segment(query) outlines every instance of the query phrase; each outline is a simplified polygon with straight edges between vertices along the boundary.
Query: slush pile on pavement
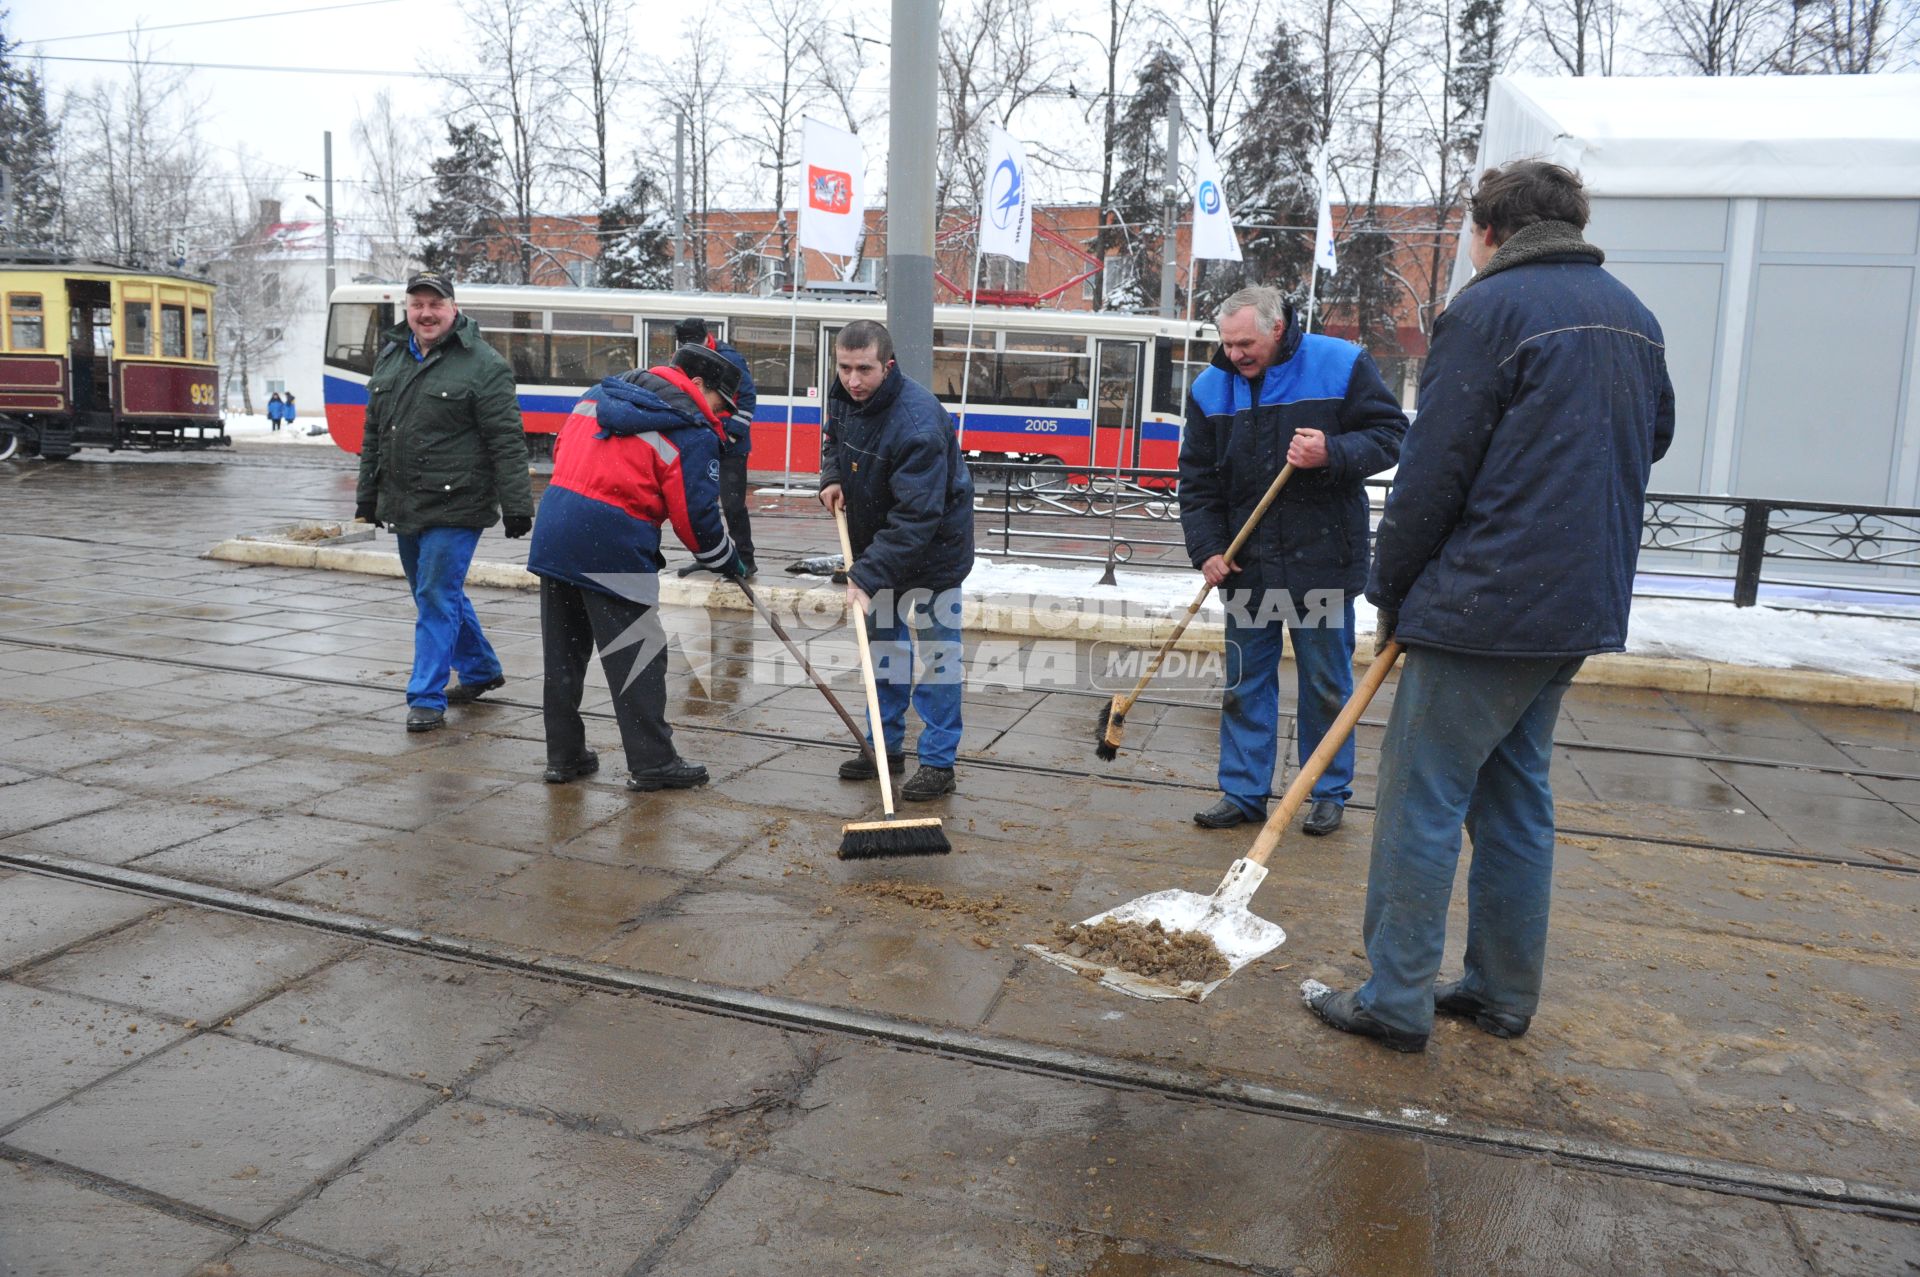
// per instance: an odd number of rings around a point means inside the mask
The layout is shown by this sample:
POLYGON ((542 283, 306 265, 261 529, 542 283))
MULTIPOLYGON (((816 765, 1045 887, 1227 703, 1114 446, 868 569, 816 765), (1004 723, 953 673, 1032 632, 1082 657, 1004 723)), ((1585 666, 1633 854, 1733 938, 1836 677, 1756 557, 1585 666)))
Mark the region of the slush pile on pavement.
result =
POLYGON ((1105 919, 1095 924, 1055 923, 1054 938, 1061 951, 1069 956, 1142 975, 1174 981, 1209 982, 1230 975, 1230 967, 1209 936, 1199 932, 1166 931, 1157 919, 1146 924, 1105 919))

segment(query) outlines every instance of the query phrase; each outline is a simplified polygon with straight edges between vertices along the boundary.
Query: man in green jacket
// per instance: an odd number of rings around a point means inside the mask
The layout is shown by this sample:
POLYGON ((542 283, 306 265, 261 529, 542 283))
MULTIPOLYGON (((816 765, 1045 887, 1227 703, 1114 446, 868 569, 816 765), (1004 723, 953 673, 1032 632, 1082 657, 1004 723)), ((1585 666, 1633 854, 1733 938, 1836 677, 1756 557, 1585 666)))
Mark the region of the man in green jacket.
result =
POLYGON ((509 539, 527 535, 533 511, 525 438, 512 372, 504 359, 484 340, 476 323, 456 309, 453 283, 436 271, 421 271, 407 281, 407 321, 388 330, 368 387, 369 399, 356 498, 356 518, 393 530, 416 607, 415 660, 407 691, 407 731, 426 732, 443 726, 446 704, 470 702, 505 684, 503 670, 463 589, 480 533, 501 517, 509 539), (449 690, 449 672, 459 677, 449 690))

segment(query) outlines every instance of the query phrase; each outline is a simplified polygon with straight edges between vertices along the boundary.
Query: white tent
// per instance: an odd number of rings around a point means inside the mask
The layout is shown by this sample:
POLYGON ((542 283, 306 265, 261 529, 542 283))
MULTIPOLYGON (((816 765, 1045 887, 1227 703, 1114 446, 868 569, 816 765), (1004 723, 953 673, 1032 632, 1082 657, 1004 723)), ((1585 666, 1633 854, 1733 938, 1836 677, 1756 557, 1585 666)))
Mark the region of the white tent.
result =
MULTIPOLYGON (((1655 490, 1867 505, 1920 505, 1920 76, 1495 79, 1482 138, 1481 168, 1524 157, 1547 158, 1580 171, 1594 202, 1588 237, 1608 253, 1607 267, 1634 289, 1661 319, 1677 395, 1678 429, 1671 454, 1654 470, 1655 490)), ((1920 582, 1920 569, 1875 569, 1881 577, 1920 582)), ((1456 285, 1472 274, 1463 252, 1456 264, 1456 285)))

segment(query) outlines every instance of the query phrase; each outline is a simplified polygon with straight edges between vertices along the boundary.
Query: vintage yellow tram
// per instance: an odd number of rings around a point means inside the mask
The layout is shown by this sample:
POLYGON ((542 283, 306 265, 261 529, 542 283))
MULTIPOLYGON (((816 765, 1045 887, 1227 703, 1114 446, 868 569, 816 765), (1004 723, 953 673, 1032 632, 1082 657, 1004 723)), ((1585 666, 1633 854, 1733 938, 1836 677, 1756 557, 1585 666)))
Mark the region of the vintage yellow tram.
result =
POLYGON ((83 447, 164 448, 217 446, 228 443, 220 413, 214 339, 214 284, 204 279, 67 258, 11 255, 0 257, 0 460, 19 452, 58 460, 83 447))

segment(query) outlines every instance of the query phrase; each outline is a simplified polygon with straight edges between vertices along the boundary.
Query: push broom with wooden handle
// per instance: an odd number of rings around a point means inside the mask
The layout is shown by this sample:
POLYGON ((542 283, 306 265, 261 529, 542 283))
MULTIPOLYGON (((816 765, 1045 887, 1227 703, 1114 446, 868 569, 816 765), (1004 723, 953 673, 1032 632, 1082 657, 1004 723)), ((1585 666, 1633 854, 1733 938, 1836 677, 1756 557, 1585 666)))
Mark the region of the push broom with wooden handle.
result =
MULTIPOLYGON (((845 824, 838 856, 842 860, 949 853, 951 846, 939 818, 898 819, 895 814, 890 764, 865 618, 857 607, 848 607, 849 618, 857 636, 873 746, 872 751, 881 791, 884 819, 845 824)), ((850 582, 853 557, 844 507, 835 511, 836 525, 850 582)))
MULTIPOLYGON (((1204 582, 1202 588, 1168 637, 1150 659, 1143 675, 1129 692, 1116 696, 1102 710, 1096 736, 1096 754, 1100 759, 1110 761, 1116 758, 1124 732, 1126 715, 1158 672, 1164 659, 1177 643, 1215 587, 1204 582)), ((1294 471, 1294 466, 1290 462, 1282 468, 1223 555, 1230 568, 1236 556, 1257 527, 1294 471)))

